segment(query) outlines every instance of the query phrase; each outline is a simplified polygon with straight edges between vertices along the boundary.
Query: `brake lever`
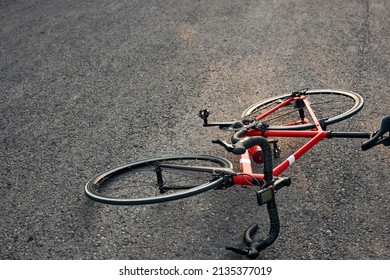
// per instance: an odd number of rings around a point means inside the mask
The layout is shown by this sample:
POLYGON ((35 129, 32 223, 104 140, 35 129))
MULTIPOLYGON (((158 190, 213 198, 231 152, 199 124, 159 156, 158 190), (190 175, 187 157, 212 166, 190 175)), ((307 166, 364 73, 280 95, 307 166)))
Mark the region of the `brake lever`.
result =
POLYGON ((390 146, 390 137, 386 137, 385 139, 381 140, 381 144, 383 144, 385 146, 390 146))
POLYGON ((234 148, 235 147, 231 144, 229 144, 226 142, 218 139, 216 140, 212 140, 213 145, 214 144, 218 144, 225 148, 228 152, 233 152, 234 148))
POLYGON ((390 116, 387 116, 382 119, 381 125, 379 129, 371 135, 370 139, 363 143, 361 147, 363 151, 367 150, 377 145, 382 144, 386 146, 390 146, 390 136, 383 136, 387 133, 390 133, 390 116))
POLYGON ((228 129, 230 130, 234 130, 249 129, 257 126, 258 122, 255 119, 251 118, 244 118, 242 119, 237 121, 232 124, 228 129))

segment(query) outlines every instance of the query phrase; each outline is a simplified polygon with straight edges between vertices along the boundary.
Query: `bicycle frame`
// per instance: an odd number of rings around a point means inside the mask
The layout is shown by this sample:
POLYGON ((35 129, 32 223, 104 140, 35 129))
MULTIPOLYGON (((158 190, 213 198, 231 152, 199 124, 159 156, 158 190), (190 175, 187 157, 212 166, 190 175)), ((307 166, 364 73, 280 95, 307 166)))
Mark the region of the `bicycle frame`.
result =
MULTIPOLYGON (((310 130, 304 130, 300 131, 294 130, 278 130, 277 128, 273 129, 249 129, 248 132, 247 137, 255 136, 272 137, 285 137, 306 138, 310 138, 310 140, 297 150, 280 164, 273 168, 273 176, 277 177, 281 174, 296 161, 318 143, 322 140, 326 138, 338 137, 343 138, 370 138, 371 134, 362 132, 333 132, 325 130, 311 108, 310 104, 305 96, 300 96, 296 97, 291 97, 256 118, 259 122, 265 117, 283 107, 288 105, 293 102, 298 100, 302 100, 314 123, 315 128, 310 130)), ((253 178, 263 181, 265 174, 253 173, 250 152, 249 154, 248 149, 245 153, 239 156, 240 162, 241 173, 234 176, 233 181, 234 185, 251 185, 253 178)), ((308 123, 307 119, 303 119, 300 121, 284 125, 289 126, 305 123, 308 123)))

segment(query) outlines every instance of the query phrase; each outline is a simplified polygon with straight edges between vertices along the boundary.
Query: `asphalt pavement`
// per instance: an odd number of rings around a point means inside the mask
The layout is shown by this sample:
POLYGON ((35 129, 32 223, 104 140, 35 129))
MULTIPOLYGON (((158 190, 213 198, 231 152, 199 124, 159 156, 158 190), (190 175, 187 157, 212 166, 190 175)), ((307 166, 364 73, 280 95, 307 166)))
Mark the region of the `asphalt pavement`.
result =
MULTIPOLYGON (((0 259, 241 259, 245 258, 226 250, 224 246, 241 246, 243 230, 256 221, 265 236, 268 230, 266 209, 258 207, 254 193, 239 187, 226 190, 213 190, 189 199, 152 206, 113 206, 93 202, 84 195, 84 185, 94 174, 132 161, 155 156, 179 154, 210 154, 226 157, 238 166, 237 158, 210 142, 216 138, 228 140, 231 134, 214 128, 204 128, 196 113, 206 106, 212 113, 210 118, 221 120, 236 119, 250 105, 264 98, 288 93, 301 88, 334 88, 358 92, 365 100, 365 107, 358 115, 330 129, 371 132, 377 129, 382 117, 390 114, 390 2, 385 0, 324 1, 316 0, 173 1, 117 0, 0 0, 0 156, 0 259)), ((328 139, 323 141, 290 168, 285 175, 292 176, 292 186, 277 193, 281 225, 280 236, 272 246, 261 253, 260 259, 390 259, 390 218, 389 149, 382 146, 363 152, 360 148, 361 140, 328 139)), ((289 156, 289 141, 282 146, 282 156, 289 156)))

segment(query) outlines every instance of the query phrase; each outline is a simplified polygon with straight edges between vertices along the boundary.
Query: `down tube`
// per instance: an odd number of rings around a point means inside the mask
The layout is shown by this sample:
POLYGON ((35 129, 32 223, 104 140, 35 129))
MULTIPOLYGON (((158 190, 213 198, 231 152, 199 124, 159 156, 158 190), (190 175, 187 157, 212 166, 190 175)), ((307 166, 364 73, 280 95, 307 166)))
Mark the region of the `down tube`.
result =
POLYGON ((274 176, 278 176, 283 172, 297 160, 304 154, 320 141, 326 138, 327 138, 327 132, 325 131, 321 131, 293 154, 293 155, 289 156, 286 160, 273 169, 273 174, 274 176))
POLYGON ((249 152, 247 150, 244 154, 240 155, 240 165, 241 173, 237 174, 233 179, 233 185, 255 185, 264 180, 264 175, 262 174, 253 174, 251 161, 249 152))

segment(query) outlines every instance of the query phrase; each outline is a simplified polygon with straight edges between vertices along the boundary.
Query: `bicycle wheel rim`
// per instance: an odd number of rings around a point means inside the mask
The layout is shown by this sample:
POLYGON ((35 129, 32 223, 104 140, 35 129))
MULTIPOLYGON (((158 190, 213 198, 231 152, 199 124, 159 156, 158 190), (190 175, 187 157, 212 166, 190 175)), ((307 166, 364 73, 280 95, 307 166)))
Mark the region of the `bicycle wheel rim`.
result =
MULTIPOLYGON (((324 117, 318 117, 317 113, 325 113, 323 112, 315 112, 319 120, 322 120, 323 125, 327 126, 344 120, 351 117, 357 113, 361 110, 364 104, 364 100, 359 94, 352 92, 339 90, 325 89, 317 89, 313 90, 307 90, 303 95, 307 96, 309 101, 313 96, 330 96, 344 98, 346 103, 348 103, 348 107, 344 110, 333 115, 328 116, 324 117)), ((243 112, 242 117, 254 116, 256 115, 256 111, 266 107, 275 102, 279 100, 284 100, 289 98, 292 94, 281 95, 283 96, 272 97, 264 100, 254 104, 248 108, 243 112)), ((267 129, 274 130, 304 130, 311 129, 316 127, 314 123, 309 123, 307 124, 298 124, 289 126, 268 124, 271 126, 267 129)))
MULTIPOLYGON (((92 200, 107 204, 122 205, 139 205, 160 203, 184 198, 199 194, 222 185, 224 181, 224 177, 216 177, 214 180, 177 192, 155 196, 127 197, 119 197, 107 195, 101 192, 100 188, 100 184, 109 179, 114 179, 128 172, 136 172, 138 168, 148 167, 153 168, 153 165, 158 162, 174 162, 183 160, 192 161, 198 161, 207 163, 211 165, 213 163, 220 167, 233 169, 232 163, 226 159, 220 157, 204 155, 187 155, 185 156, 169 156, 143 160, 127 164, 102 173, 89 180, 85 187, 85 194, 92 200)), ((124 186, 124 188, 131 188, 134 186, 124 186)), ((183 171, 177 171, 178 175, 183 171)))

